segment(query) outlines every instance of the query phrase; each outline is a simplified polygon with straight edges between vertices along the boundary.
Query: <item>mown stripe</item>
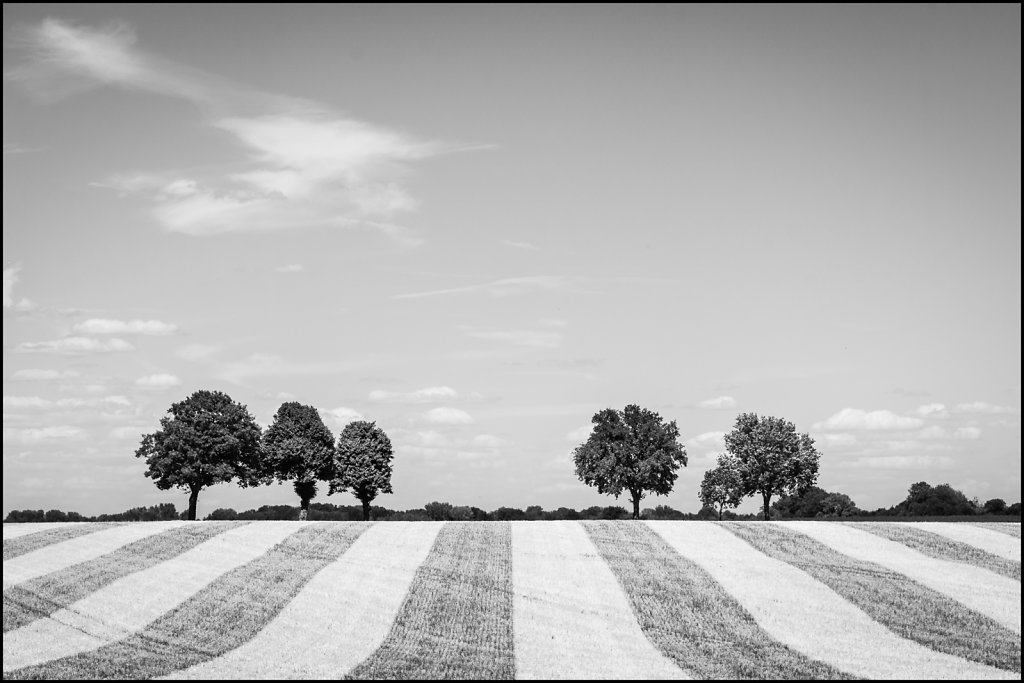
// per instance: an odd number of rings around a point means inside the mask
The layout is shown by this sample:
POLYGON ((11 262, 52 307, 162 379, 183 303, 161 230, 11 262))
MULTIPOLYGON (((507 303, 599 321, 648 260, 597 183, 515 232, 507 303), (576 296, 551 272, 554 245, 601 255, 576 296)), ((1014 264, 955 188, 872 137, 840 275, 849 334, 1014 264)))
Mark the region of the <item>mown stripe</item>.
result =
POLYGON ((768 636, 745 610, 701 567, 678 554, 659 536, 645 525, 606 521, 582 523, 590 538, 620 583, 647 638, 678 665, 698 679, 842 679, 851 677, 826 664, 796 652, 768 636))
POLYGON ((990 678, 1019 679, 1020 675, 931 650, 915 642, 897 636, 829 588, 799 569, 763 554, 716 523, 648 521, 648 525, 666 540, 672 548, 704 569, 752 615, 760 627, 777 640, 808 656, 824 661, 849 674, 870 678, 931 679, 990 678))
POLYGON ((866 561, 876 563, 893 571, 904 574, 924 585, 943 594, 992 619, 1017 634, 1021 633, 1021 583, 976 566, 929 557, 905 545, 882 538, 858 527, 834 523, 792 521, 784 524, 801 532, 844 554, 866 561))
MULTIPOLYGON (((229 530, 174 558, 143 571, 126 576, 49 616, 3 635, 3 668, 5 677, 11 671, 94 650, 141 631, 152 622, 180 605, 222 575, 260 556, 301 527, 290 522, 265 522, 259 525, 246 525, 229 530)), ((61 666, 47 668, 46 677, 61 675, 61 666)))
POLYGON ((288 604, 316 572, 337 559, 368 526, 362 523, 317 523, 303 526, 259 557, 225 574, 181 604, 178 608, 153 622, 141 632, 98 649, 14 672, 16 678, 111 678, 144 679, 163 675, 210 660, 249 641, 288 604))
POLYGON ((628 600, 611 570, 601 558, 581 525, 576 522, 512 522, 513 586, 514 590, 513 617, 515 663, 517 678, 570 679, 602 678, 613 679, 673 679, 688 678, 687 674, 649 642, 638 624, 628 600))
POLYGON ((48 616, 123 577, 166 561, 231 528, 249 522, 203 522, 171 529, 130 544, 101 557, 63 569, 10 588, 3 592, 3 633, 22 627, 41 617, 48 616))
POLYGON ((734 523, 723 525, 763 554, 803 570, 898 635, 918 642, 935 650, 1011 671, 1021 672, 1021 644, 1019 636, 991 619, 964 607, 959 603, 900 574, 873 563, 846 556, 819 542, 790 528, 770 523, 734 523))
POLYGON ((1015 562, 1019 564, 1021 560, 1021 546, 1020 541, 994 531, 970 524, 962 523, 926 522, 915 523, 907 522, 897 522, 898 527, 917 528, 979 549, 996 556, 1015 562))
POLYGON ((189 523, 181 521, 169 522, 144 522, 119 525, 43 547, 3 562, 3 587, 5 591, 10 587, 53 572, 58 571, 76 564, 94 559, 133 542, 189 523))
POLYGON ((110 524, 96 523, 78 523, 63 525, 55 528, 40 530, 36 532, 3 540, 3 562, 47 546, 116 526, 121 526, 117 523, 110 524))
POLYGON ((973 546, 946 538, 914 526, 885 523, 860 523, 855 527, 886 539, 909 547, 931 558, 964 563, 989 570, 1017 581, 1021 581, 1021 563, 995 556, 973 546))
POLYGON ((428 679, 451 678, 482 680, 514 678, 512 619, 511 536, 508 522, 450 522, 441 529, 428 556, 417 571, 407 596, 384 643, 365 661, 350 672, 347 679, 428 679))
POLYGON ((166 678, 216 679, 220 678, 249 679, 255 678, 270 679, 299 678, 316 679, 340 678, 374 652, 385 639, 419 566, 427 555, 442 525, 434 522, 387 522, 375 524, 365 531, 340 558, 317 573, 277 616, 245 644, 205 663, 169 674, 166 678))

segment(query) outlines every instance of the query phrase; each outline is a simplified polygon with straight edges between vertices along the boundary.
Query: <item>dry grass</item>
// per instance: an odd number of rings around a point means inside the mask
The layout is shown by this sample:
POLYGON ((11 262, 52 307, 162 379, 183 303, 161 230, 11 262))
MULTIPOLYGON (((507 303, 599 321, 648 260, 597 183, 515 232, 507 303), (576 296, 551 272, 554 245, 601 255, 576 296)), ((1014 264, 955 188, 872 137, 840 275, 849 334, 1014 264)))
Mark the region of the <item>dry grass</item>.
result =
MULTIPOLYGON (((1018 581, 1021 581, 1021 563, 991 554, 974 546, 936 534, 920 526, 886 523, 860 523, 856 528, 865 530, 883 538, 902 544, 932 558, 964 563, 985 569, 1018 581)), ((1012 536, 1005 537, 1012 541, 1012 536)))
POLYGON ((39 530, 29 534, 15 536, 11 538, 5 538, 3 542, 3 558, 4 562, 52 544, 93 533, 102 529, 120 525, 119 523, 103 524, 82 523, 72 524, 68 523, 55 528, 39 530))
POLYGON ((325 523, 303 525, 260 556, 218 578, 172 611, 154 621, 142 631, 94 650, 14 672, 17 678, 117 678, 140 679, 156 677, 209 660, 250 640, 287 605, 313 575, 348 549, 352 542, 368 526, 360 523, 325 523))
POLYGON ((628 678, 675 679, 689 677, 648 641, 633 615, 632 609, 618 582, 578 522, 512 522, 512 537, 514 602, 513 619, 516 672, 518 678, 569 679, 592 678, 624 679, 628 678))
POLYGON ((898 637, 834 591, 801 570, 763 554, 716 523, 647 522, 672 548, 704 569, 753 616, 759 626, 775 639, 808 656, 830 664, 851 675, 873 678, 918 678, 941 679, 983 678, 1020 678, 1014 674, 929 649, 915 642, 898 637))
POLYGON ((1004 522, 976 522, 975 525, 1002 533, 1020 539, 1021 537, 1021 527, 1020 523, 1004 522))
POLYGON ((384 643, 365 661, 349 673, 348 679, 514 679, 512 618, 511 539, 509 523, 451 522, 442 528, 429 554, 417 571, 407 596, 384 643))
POLYGON ((242 679, 338 679, 371 655, 385 639, 413 580, 416 571, 427 555, 442 525, 428 522, 388 522, 374 524, 359 536, 341 557, 321 569, 281 611, 277 616, 243 644, 210 661, 168 674, 165 678, 211 679, 215 678, 242 679))
POLYGON ((841 679, 849 676, 826 664, 796 652, 768 636, 749 614, 705 571, 673 550, 664 540, 645 525, 614 522, 584 522, 584 527, 600 553, 619 581, 647 638, 682 668, 698 679, 841 679))
POLYGON ((943 522, 897 522, 898 526, 921 529, 955 541, 969 545, 1001 558, 1015 562, 1019 564, 1021 560, 1021 546, 1020 541, 1001 533, 977 525, 961 523, 943 522))
POLYGON ((1021 643, 1017 635, 988 618, 966 608, 961 604, 902 575, 870 562, 861 561, 840 553, 801 533, 776 524, 726 523, 725 527, 764 554, 803 570, 898 635, 918 642, 932 649, 988 665, 1020 673, 1021 643))
POLYGON ((180 527, 187 522, 155 522, 128 524, 121 524, 39 548, 3 562, 3 589, 58 571, 79 563, 88 561, 114 551, 128 544, 173 528, 180 527))
POLYGON ((49 523, 37 522, 29 523, 3 523, 2 538, 5 541, 27 535, 70 526, 84 526, 90 523, 70 522, 53 522, 49 523))
MULTIPOLYGON (((3 667, 5 678, 12 671, 93 650, 139 632, 152 622, 181 604, 220 576, 260 556, 300 527, 284 522, 268 522, 260 525, 247 525, 228 530, 186 552, 143 571, 128 575, 68 606, 3 636, 3 667)), ((54 665, 48 677, 57 676, 62 666, 54 665)))
POLYGON ((879 565, 908 577, 959 602, 964 605, 990 618, 1019 635, 1021 631, 1021 582, 973 565, 931 557, 905 545, 868 532, 859 525, 795 521, 783 523, 788 527, 795 529, 846 555, 879 565))
POLYGON ((246 522, 205 522, 171 529, 130 544, 101 557, 60 570, 5 590, 3 594, 3 633, 22 627, 82 599, 118 579, 171 559, 222 532, 246 522))

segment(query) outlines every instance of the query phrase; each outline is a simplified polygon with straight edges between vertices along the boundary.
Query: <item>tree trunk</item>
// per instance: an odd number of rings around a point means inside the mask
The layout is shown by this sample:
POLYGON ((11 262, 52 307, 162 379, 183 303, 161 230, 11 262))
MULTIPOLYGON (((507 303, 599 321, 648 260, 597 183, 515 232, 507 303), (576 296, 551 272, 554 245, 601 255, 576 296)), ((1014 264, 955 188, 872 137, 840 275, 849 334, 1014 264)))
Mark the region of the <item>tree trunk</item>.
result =
POLYGON ((765 521, 770 521, 770 515, 769 506, 771 497, 771 493, 762 493, 763 499, 763 512, 765 521))
POLYGON ((370 521, 370 506, 371 500, 362 500, 363 516, 363 521, 370 521))
POLYGON ((719 504, 718 517, 718 521, 722 521, 724 510, 724 502, 719 504))
POLYGON ((640 509, 639 509, 641 497, 643 497, 638 493, 632 493, 633 509, 633 519, 640 520, 640 509))
POLYGON ((188 509, 187 520, 192 521, 196 521, 197 501, 201 486, 190 486, 189 506, 188 509))
POLYGON ((306 521, 307 519, 310 500, 309 498, 302 498, 300 504, 300 514, 299 521, 306 521))

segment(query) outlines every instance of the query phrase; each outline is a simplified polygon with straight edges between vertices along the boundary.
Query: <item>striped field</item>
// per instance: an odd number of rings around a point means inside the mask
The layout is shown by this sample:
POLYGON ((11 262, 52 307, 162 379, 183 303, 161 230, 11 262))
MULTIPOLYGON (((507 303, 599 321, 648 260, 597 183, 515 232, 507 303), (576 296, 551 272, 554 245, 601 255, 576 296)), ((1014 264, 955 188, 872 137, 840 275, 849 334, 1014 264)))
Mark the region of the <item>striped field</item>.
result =
POLYGON ((4 526, 3 678, 182 678, 525 679, 532 678, 762 679, 773 678, 1021 679, 1020 524, 772 522, 561 522, 160 522, 120 524, 16 524, 4 526))

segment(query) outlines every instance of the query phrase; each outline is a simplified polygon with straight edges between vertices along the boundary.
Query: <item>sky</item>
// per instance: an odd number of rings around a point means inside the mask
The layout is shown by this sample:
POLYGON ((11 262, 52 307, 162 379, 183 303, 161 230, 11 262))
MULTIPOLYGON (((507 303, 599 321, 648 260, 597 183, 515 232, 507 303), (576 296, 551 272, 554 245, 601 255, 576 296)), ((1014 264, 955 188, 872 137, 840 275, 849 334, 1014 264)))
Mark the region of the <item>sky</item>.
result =
MULTIPOLYGON (((315 406, 335 436, 352 419, 374 420, 394 442, 393 492, 374 503, 403 510, 438 501, 482 507, 629 505, 586 486, 575 476, 571 450, 587 439, 593 413, 637 403, 676 423, 689 458, 671 494, 642 501, 696 512, 699 484, 741 412, 782 417, 813 437, 821 454, 819 484, 871 509, 900 502, 913 482, 948 483, 977 499, 1021 500, 1020 6, 736 6, 60 5, 4 3, 3 336, 3 509, 72 509, 88 516, 171 501, 184 510, 188 492, 158 490, 133 452, 174 403, 201 389, 222 391, 246 406, 264 429, 285 400, 315 406)), ((199 494, 199 513, 298 502, 289 485, 247 489, 222 483, 199 494)), ((326 485, 314 502, 358 504, 351 494, 326 495, 326 485)))

